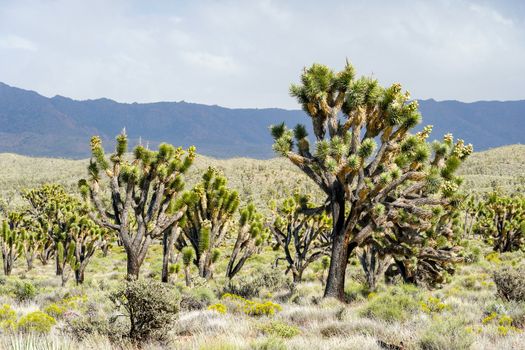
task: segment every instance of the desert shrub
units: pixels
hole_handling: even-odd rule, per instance
[[[443,350],[456,349],[454,350],[470,349],[474,339],[470,332],[469,333],[464,321],[460,318],[441,318],[439,317],[434,319],[428,328],[424,332],[419,341],[420,348],[424,350]]]
[[[448,306],[442,301],[438,298],[434,297],[430,296],[432,297],[428,297],[425,301],[423,301],[420,303],[422,311],[429,314],[438,313],[442,312],[443,310],[447,309]]]
[[[31,282],[25,281],[20,281],[15,284],[13,292],[17,301],[20,302],[25,302],[34,299],[37,294],[37,292],[36,288]]]
[[[282,310],[282,307],[278,304],[274,303],[270,301],[259,302],[246,299],[238,295],[230,294],[224,294],[221,299],[224,303],[228,310],[237,313],[243,313],[250,316],[272,316],[277,312]]]
[[[389,289],[384,294],[372,295],[369,299],[369,301],[360,312],[362,316],[389,321],[406,321],[420,308],[420,298],[418,289],[416,287],[408,285]]]
[[[156,281],[140,279],[138,280],[124,282],[121,288],[111,294],[110,299],[114,302],[118,309],[122,309],[130,324],[128,335],[133,341],[144,341],[152,339],[164,339],[172,324],[179,309],[178,298],[170,288],[166,284]]]
[[[71,317],[65,317],[66,323],[65,330],[74,338],[80,341],[95,335],[107,336],[112,340],[120,340],[127,331],[127,325],[120,323],[118,319],[111,319],[111,323],[106,316],[98,315],[93,317],[82,315],[75,315]]]
[[[1,308],[0,309],[0,327],[4,330],[14,330],[16,327],[16,323],[17,317],[16,313],[11,307],[9,304],[3,304]]]
[[[227,312],[227,308],[224,304],[220,303],[216,303],[218,304],[213,304],[208,307],[208,310],[215,311],[221,314],[225,314]]]
[[[236,281],[232,280],[223,288],[222,294],[233,294],[241,296],[248,299],[261,296],[262,291],[271,292],[285,289],[290,290],[294,287],[291,282],[282,272],[275,269],[271,270],[263,273],[253,278],[240,278]]]
[[[24,332],[49,333],[52,327],[56,324],[56,320],[52,317],[45,313],[40,311],[34,311],[23,316],[18,320],[17,325],[17,329]]]
[[[257,339],[251,343],[250,349],[255,350],[286,350],[287,348],[285,344],[282,339],[275,337],[271,337],[267,338]]]
[[[502,298],[509,301],[511,300],[520,302],[525,300],[525,266],[518,267],[505,267],[498,270],[493,273],[493,279],[496,285],[497,290],[497,294]]]
[[[53,303],[44,308],[44,312],[51,316],[52,317],[56,318],[60,318],[64,313],[66,310],[66,308],[64,306],[56,304],[57,303]]]
[[[262,326],[262,330],[265,334],[282,338],[291,338],[301,333],[298,327],[291,325],[281,321],[274,321],[276,322],[271,322]]]
[[[206,306],[207,306],[217,301],[217,297],[214,292],[210,289],[203,286],[191,289],[190,294],[194,298],[199,301]]]
[[[202,301],[196,298],[192,295],[186,294],[181,297],[180,306],[181,310],[186,311],[201,310],[205,308],[206,304]]]

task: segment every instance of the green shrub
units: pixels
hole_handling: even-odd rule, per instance
[[[439,317],[434,319],[430,326],[426,329],[419,341],[420,348],[424,350],[443,350],[456,349],[454,350],[470,349],[471,346],[474,340],[472,335],[467,328],[464,321],[460,318],[443,318]]]
[[[16,300],[19,302],[24,302],[32,300],[36,296],[37,292],[36,287],[30,282],[24,281],[20,281],[15,284],[14,291],[13,290]]]
[[[51,316],[55,318],[59,318],[63,315],[66,310],[66,309],[64,306],[56,304],[57,303],[53,303],[44,308],[44,312]]]
[[[133,340],[140,342],[152,339],[160,340],[165,338],[174,320],[179,308],[177,295],[175,295],[171,288],[165,284],[157,281],[139,279],[134,281],[125,281],[121,288],[111,294],[110,298],[118,308],[123,310],[130,323],[130,327],[127,336]]]
[[[250,349],[255,350],[286,350],[287,348],[282,339],[274,337],[270,337],[268,338],[258,339],[251,343]]]
[[[420,307],[420,298],[418,289],[416,287],[405,285],[405,286],[389,289],[384,294],[372,295],[369,299],[369,303],[360,311],[361,315],[366,317],[388,321],[407,321]]]
[[[13,310],[9,304],[3,304],[1,308],[0,309],[0,327],[5,330],[13,330],[16,328],[16,324],[17,316],[15,311]]]
[[[271,302],[272,301],[259,302],[246,299],[238,295],[230,294],[224,294],[221,299],[227,306],[228,310],[229,310],[235,313],[243,313],[247,315],[254,316],[272,316],[277,312],[282,310],[282,307],[278,304]]]
[[[282,338],[291,338],[301,333],[298,327],[285,323],[281,321],[274,321],[276,322],[271,322],[263,326],[262,330],[265,334]]]
[[[261,296],[262,291],[271,292],[286,289],[288,290],[292,288],[292,284],[288,278],[280,271],[273,269],[253,278],[241,278],[236,281],[231,281],[223,288],[222,294],[233,294],[241,296],[248,299]]]
[[[56,324],[56,320],[52,317],[45,313],[40,311],[34,311],[23,316],[18,320],[17,325],[17,329],[24,332],[49,333],[52,327]]]
[[[505,267],[494,272],[493,275],[493,279],[496,285],[498,295],[502,298],[509,301],[514,301],[521,302],[525,301],[525,266],[521,266],[519,267]]]
[[[202,286],[195,288],[191,289],[191,296],[192,296],[197,300],[206,306],[207,306],[217,301],[217,297],[213,291],[210,289]]]
[[[224,304],[220,303],[216,303],[218,304],[213,304],[208,307],[208,310],[215,311],[221,314],[225,314],[227,312],[227,308]]]

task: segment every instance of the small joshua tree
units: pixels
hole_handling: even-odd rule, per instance
[[[431,217],[431,207],[441,205],[448,200],[429,194],[425,189],[429,183],[447,186],[455,186],[454,172],[460,164],[472,151],[472,146],[467,146],[459,139],[454,147],[456,151],[453,156],[448,156],[443,146],[439,143],[432,149],[426,141],[430,128],[416,136],[408,132],[421,121],[417,101],[411,101],[408,92],[402,92],[401,84],[394,84],[386,88],[381,87],[377,80],[366,77],[355,79],[354,67],[347,62],[343,70],[337,73],[323,65],[315,64],[303,71],[300,84],[291,86],[290,92],[299,102],[311,120],[316,143],[312,151],[306,128],[298,124],[292,131],[282,124],[271,127],[271,133],[275,140],[274,151],[287,158],[317,184],[327,197],[326,203],[332,217],[332,237],[331,262],[325,292],[325,297],[333,297],[343,300],[346,269],[349,256],[371,236],[396,223],[401,209],[419,217]]]
[[[240,218],[238,231],[236,241],[226,269],[226,277],[231,279],[241,270],[248,258],[254,255],[268,237],[268,229],[264,227],[263,218],[257,211],[254,204],[250,203],[240,211]]]
[[[33,225],[33,230],[37,231],[41,240],[42,248],[39,257],[43,264],[46,264],[49,257],[54,254],[56,266],[56,275],[61,276],[63,271],[62,268],[63,264],[59,262],[57,251],[58,247],[56,238],[63,234],[67,223],[67,218],[69,214],[79,206],[79,202],[68,194],[62,186],[55,184],[45,184],[37,188],[22,190],[22,197],[29,203],[28,213],[38,224]]]
[[[233,223],[233,217],[239,205],[239,200],[237,192],[231,190],[226,187],[226,178],[219,174],[217,170],[210,167],[202,177],[202,181],[184,196],[182,203],[189,208],[185,213],[184,219],[180,226],[183,234],[178,242],[179,248],[190,245],[194,249],[195,255],[195,263],[199,270],[199,276],[208,279],[212,277],[212,266],[219,256],[219,252],[218,248],[224,239],[227,232]]]
[[[0,234],[0,240],[2,253],[4,274],[8,277],[11,273],[15,262],[22,253],[23,248],[22,245],[22,233],[25,229],[23,226],[24,218],[22,213],[16,212],[10,212],[7,219],[3,221]]]
[[[325,255],[329,254],[331,242],[330,238],[331,230],[331,221],[324,211],[314,207],[309,201],[307,196],[296,194],[294,196],[284,200],[281,206],[275,210],[276,217],[273,223],[270,227],[278,246],[282,248],[285,254],[285,259],[288,264],[287,270],[292,272],[294,283],[301,282],[304,270],[313,262]]]
[[[191,279],[190,268],[193,258],[194,260],[195,255],[194,250],[190,247],[187,246],[182,249],[182,257],[184,269],[185,279],[186,286],[189,287],[191,286]]]
[[[168,214],[167,209],[183,188],[183,175],[191,165],[195,156],[195,148],[191,146],[186,153],[182,148],[175,148],[171,145],[163,143],[159,147],[158,151],[152,151],[140,145],[134,148],[134,155],[132,160],[126,160],[127,144],[127,137],[124,132],[116,138],[117,144],[114,152],[108,161],[105,156],[100,137],[94,136],[91,140],[91,147],[92,155],[89,167],[89,179],[79,181],[79,187],[84,198],[89,200],[93,206],[91,217],[96,223],[117,233],[127,255],[127,275],[129,280],[138,278],[140,268],[146,256],[149,247],[153,239],[158,238],[167,230],[176,224],[186,210],[186,206],[181,206],[176,213]],[[106,176],[109,182],[110,199],[111,205],[106,207],[102,199],[103,193],[102,173]]]
[[[497,192],[493,192],[488,195],[484,201],[480,201],[478,208],[477,219],[473,228],[474,233],[482,236],[486,242],[492,245],[494,250],[500,252],[507,252],[525,249],[525,197],[519,195],[511,196],[505,196]]]
[[[68,251],[68,256],[66,256],[66,260],[71,267],[75,275],[75,280],[77,284],[82,284],[84,281],[85,270],[91,258],[94,254],[106,241],[107,233],[107,229],[98,226],[90,219],[86,216],[75,216],[70,219],[68,230],[68,239],[69,243],[67,251]]]

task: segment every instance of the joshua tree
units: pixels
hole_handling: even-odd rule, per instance
[[[454,147],[457,153],[447,158],[445,146],[440,143],[435,145],[433,158],[431,149],[426,141],[431,128],[417,135],[411,135],[408,131],[418,124],[421,118],[416,101],[410,101],[409,93],[403,93],[399,83],[383,89],[376,80],[366,77],[354,79],[354,67],[347,62],[343,70],[336,73],[324,65],[315,64],[303,71],[300,85],[292,85],[290,91],[311,119],[316,143],[311,151],[306,128],[299,124],[292,131],[282,124],[270,128],[275,141],[274,150],[291,161],[316,183],[327,197],[326,204],[332,215],[332,238],[331,262],[324,296],[343,299],[346,268],[350,254],[372,235],[397,222],[401,209],[419,217],[431,216],[431,207],[447,201],[440,196],[430,196],[425,189],[429,184],[436,184],[438,193],[441,185],[457,186],[453,174],[464,158],[473,151],[459,139]],[[447,143],[453,142],[449,136]],[[381,145],[376,149],[377,141]]]
[[[281,206],[276,209],[276,217],[273,223],[270,227],[276,240],[278,245],[284,250],[286,260],[288,264],[288,270],[292,272],[294,282],[297,283],[301,282],[304,270],[313,262],[325,255],[329,255],[331,242],[330,238],[331,230],[331,221],[324,211],[314,208],[306,196],[295,194],[294,196],[284,200]]]
[[[358,249],[357,254],[365,276],[366,285],[369,291],[374,291],[380,278],[388,267],[390,258],[381,247],[375,244],[367,244]]]
[[[268,229],[264,227],[262,215],[258,213],[253,203],[250,203],[240,211],[240,219],[237,237],[235,243],[226,271],[226,277],[232,279],[242,268],[247,259],[256,253],[268,236]]]
[[[218,171],[210,167],[202,177],[202,181],[186,194],[181,202],[189,208],[184,215],[184,219],[180,226],[183,234],[178,241],[178,245],[179,249],[187,245],[191,245],[195,252],[195,258],[194,262],[199,270],[199,276],[208,279],[212,277],[212,264],[219,258],[219,252],[218,248],[225,237],[226,233],[233,223],[233,216],[239,205],[239,199],[236,191],[232,191],[226,187],[226,178],[218,173]]]
[[[447,206],[434,208],[432,219],[425,222],[413,222],[418,218],[409,216],[406,212],[400,213],[406,216],[402,222],[403,226],[395,225],[382,237],[381,246],[381,251],[389,256],[393,257],[396,270],[401,276],[404,282],[422,285],[429,287],[435,287],[447,281],[447,277],[455,272],[455,265],[464,259],[459,254],[461,250],[460,242],[462,234],[462,229],[459,218],[460,213],[458,208],[462,200],[461,195],[454,195]]]
[[[182,177],[192,163],[195,156],[195,147],[189,147],[186,157],[184,150],[165,143],[160,145],[158,151],[151,151],[140,145],[134,148],[134,158],[130,161],[126,160],[127,144],[127,137],[124,132],[116,138],[116,150],[107,161],[100,138],[94,135],[91,140],[91,147],[92,155],[89,167],[89,179],[79,181],[79,186],[84,199],[89,199],[94,208],[90,215],[97,224],[117,232],[120,240],[127,254],[127,273],[128,279],[137,279],[140,269],[152,240],[159,237],[167,230],[176,224],[186,210],[186,206],[181,206],[176,213],[168,215],[167,210],[184,186]],[[108,177],[111,204],[108,209],[102,200],[104,193],[102,189],[102,172]]]
[[[182,258],[184,267],[185,279],[186,286],[189,287],[191,286],[190,265],[195,256],[194,251],[192,248],[187,246],[182,249]]]
[[[480,202],[478,206],[477,220],[474,225],[473,229],[476,234],[483,236],[487,243],[491,244],[494,250],[500,252],[508,252],[521,249],[525,249],[525,197],[519,195],[511,196],[505,196],[497,192],[491,192],[485,200]]]
[[[18,212],[12,212],[8,214],[8,219],[3,221],[0,236],[0,240],[2,252],[4,274],[7,276],[11,274],[14,263],[22,253],[23,248],[22,245],[22,236],[25,229],[23,226],[24,220],[23,214]]]
[[[84,283],[84,272],[91,258],[99,247],[100,248],[106,241],[107,233],[107,229],[99,227],[90,219],[86,216],[75,216],[70,219],[68,230],[68,249],[66,250],[69,254],[66,258],[67,263],[70,265],[75,275],[76,285]]]
[[[33,262],[36,255],[41,253],[49,239],[46,234],[43,233],[39,222],[35,220],[30,218],[25,230],[24,229],[21,236],[22,242],[22,246],[27,265],[27,270],[30,271],[33,267]]]
[[[61,185],[53,184],[45,184],[37,188],[22,190],[22,197],[29,203],[28,213],[38,224],[33,225],[33,229],[37,231],[42,241],[43,247],[39,257],[45,265],[52,249],[55,258],[56,268],[56,275],[62,275],[62,265],[58,259],[57,248],[57,237],[61,234],[65,234],[65,228],[67,224],[68,215],[79,207],[80,203],[76,199],[69,195]]]

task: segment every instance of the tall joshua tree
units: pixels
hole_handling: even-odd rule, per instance
[[[291,86],[290,91],[311,119],[316,143],[313,151],[310,146],[305,125],[297,125],[292,131],[282,124],[270,128],[275,141],[274,150],[291,161],[318,185],[327,197],[326,204],[332,215],[332,239],[331,259],[325,292],[325,297],[335,297],[342,300],[344,296],[345,273],[350,254],[375,232],[380,232],[385,227],[393,225],[399,218],[398,211],[402,209],[416,216],[423,217],[431,215],[430,207],[442,204],[446,199],[425,194],[423,190],[429,181],[443,179],[444,183],[454,182],[453,173],[460,163],[472,150],[471,146],[465,146],[462,141],[457,141],[457,155],[447,157],[444,150],[436,144],[433,155],[426,141],[429,131],[428,127],[422,135],[412,135],[408,132],[419,123],[421,118],[416,101],[411,101],[408,92],[403,93],[400,83],[386,88],[381,87],[375,79],[364,77],[356,79],[353,66],[347,62],[343,70],[337,73],[323,65],[315,64],[303,71],[300,84]],[[447,171],[441,175],[440,171],[446,167]]]
[[[140,269],[152,240],[161,236],[163,232],[169,229],[176,224],[186,210],[186,206],[181,206],[177,212],[168,215],[167,210],[184,186],[183,175],[191,165],[195,156],[195,147],[190,147],[186,153],[182,148],[176,148],[171,145],[163,143],[159,147],[158,151],[152,151],[140,145],[135,147],[133,159],[127,161],[126,154],[128,148],[127,135],[123,132],[116,139],[116,146],[115,151],[108,160],[105,155],[101,140],[98,136],[92,137],[91,142],[92,155],[89,167],[89,178],[78,181],[83,198],[89,199],[94,208],[90,217],[99,225],[117,232],[120,240],[127,254],[127,273],[128,279],[137,279]],[[105,206],[102,197],[104,193],[102,189],[102,173],[108,178],[111,204],[109,208]]]
[[[185,212],[184,219],[180,226],[182,231],[181,239],[177,240],[179,249],[190,244],[195,253],[195,263],[199,270],[199,276],[208,279],[212,277],[212,266],[219,256],[219,252],[218,248],[224,239],[227,232],[233,223],[233,217],[239,205],[239,200],[237,192],[231,190],[226,187],[226,178],[219,173],[216,169],[209,167],[202,177],[202,181],[198,184],[190,191],[186,193],[181,203],[187,206],[188,210]]]
[[[240,211],[240,218],[237,236],[226,270],[226,276],[230,279],[234,277],[242,268],[247,260],[260,248],[268,236],[268,229],[264,225],[262,214],[258,213],[253,203],[250,203]]]
[[[296,194],[294,196],[284,200],[281,206],[276,209],[276,217],[273,223],[270,227],[273,233],[278,245],[282,248],[285,254],[285,259],[288,264],[288,270],[292,272],[293,280],[297,283],[301,282],[303,273],[308,266],[313,262],[322,257],[329,254],[331,242],[330,238],[331,230],[331,220],[322,209],[314,209],[307,196]]]

